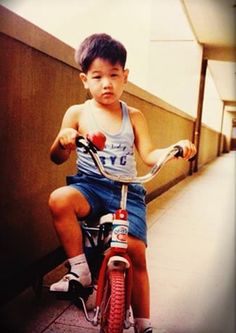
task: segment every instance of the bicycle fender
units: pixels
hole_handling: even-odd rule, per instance
[[[127,269],[130,267],[130,262],[129,264],[128,260],[121,256],[117,256],[112,256],[109,260],[107,265],[109,270],[114,270],[114,269],[118,270],[122,270]]]

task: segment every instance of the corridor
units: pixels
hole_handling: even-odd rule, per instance
[[[151,279],[152,320],[157,333],[232,333],[236,330],[234,324],[235,308],[235,211],[234,203],[235,199],[235,153],[232,152],[217,159],[212,163],[204,167],[196,174],[188,178],[158,198],[149,205],[150,219],[153,224],[149,230],[149,238],[150,246],[148,251],[149,267]]]

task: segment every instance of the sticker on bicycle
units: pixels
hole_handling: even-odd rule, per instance
[[[113,247],[127,248],[128,232],[128,222],[123,220],[116,220],[116,218],[113,222],[112,236],[111,245]]]

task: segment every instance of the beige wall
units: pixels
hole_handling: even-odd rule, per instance
[[[78,78],[78,71],[71,67],[3,34],[0,34],[1,52],[1,92],[0,141],[1,171],[0,175],[1,227],[1,244],[0,265],[5,268],[1,274],[1,279],[14,283],[10,279],[20,275],[27,267],[48,254],[58,247],[57,237],[53,229],[47,203],[49,194],[53,189],[64,184],[64,175],[74,171],[74,165],[72,161],[60,167],[53,165],[49,159],[49,148],[58,130],[65,109],[73,103],[84,100],[85,95]],[[4,281],[1,285],[6,289]]]
[[[235,117],[235,113],[227,111],[225,111],[224,115],[223,128],[224,140],[223,147],[223,151],[225,152],[229,152],[230,150],[231,142],[232,128],[232,124],[233,120]]]
[[[199,159],[198,163],[200,169],[203,165],[211,161],[216,158],[218,153],[219,137],[219,133],[211,129],[204,125],[202,125],[201,130],[200,146],[199,153]]]

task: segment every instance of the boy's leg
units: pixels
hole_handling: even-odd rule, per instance
[[[146,246],[144,242],[134,237],[130,236],[129,235],[128,251],[133,264],[133,283],[132,306],[133,312],[135,320],[136,330],[138,332],[152,332],[150,318],[150,298],[149,281],[147,269],[146,264]]]
[[[78,222],[77,217],[81,218],[89,213],[90,207],[84,196],[78,191],[71,187],[65,186],[54,191],[51,195],[49,201],[49,206],[52,214],[54,226],[63,247],[67,255],[71,267],[70,272],[61,280],[51,286],[51,290],[56,291],[68,291],[70,280],[79,282],[85,286],[89,285],[91,282],[91,275],[89,269],[83,250],[82,233],[81,228]]]
[[[51,195],[49,201],[49,205],[53,219],[54,226],[63,247],[68,257],[68,258],[76,256],[79,254],[83,253],[82,240],[82,233],[81,228],[78,222],[77,217],[82,218],[88,214],[90,210],[90,206],[84,196],[77,190],[73,188],[68,186],[64,186],[54,191]]]

